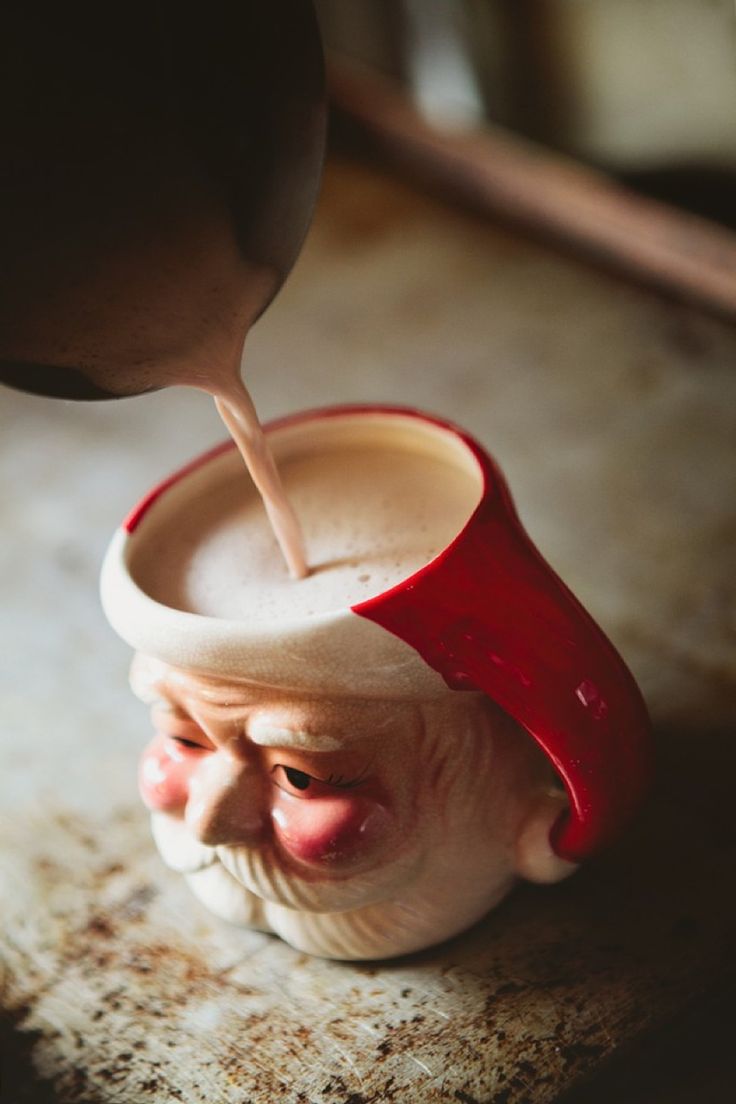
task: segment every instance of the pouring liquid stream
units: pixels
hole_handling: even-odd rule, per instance
[[[217,410],[235,443],[262,499],[267,516],[292,578],[297,579],[304,578],[308,573],[301,527],[284,489],[276,464],[261,426],[251,396],[237,373],[228,384],[210,388]]]

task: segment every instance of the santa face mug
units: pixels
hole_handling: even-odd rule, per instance
[[[615,837],[645,792],[652,768],[647,712],[633,678],[608,640],[537,552],[520,525],[502,475],[488,454],[461,429],[433,417],[400,408],[337,407],[295,415],[267,426],[269,441],[305,533],[310,574],[299,582],[288,578],[254,489],[229,443],[203,456],[150,492],[114,537],[102,570],[102,600],[109,621],[135,651],[131,686],[150,707],[155,736],[141,757],[140,788],[164,862],[184,874],[197,897],[223,919],[274,932],[301,951],[342,959],[384,958],[418,950],[465,930],[497,903],[519,878],[556,882]]]

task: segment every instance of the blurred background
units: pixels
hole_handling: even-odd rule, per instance
[[[730,0],[382,0],[316,0],[327,47],[398,79],[424,117],[439,127],[479,126],[488,120],[605,170],[650,194],[663,197],[733,225],[736,170],[736,8]]]

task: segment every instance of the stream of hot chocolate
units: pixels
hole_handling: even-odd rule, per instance
[[[271,526],[287,565],[290,575],[295,579],[304,578],[308,573],[301,527],[291,504],[284,490],[278,470],[249,393],[237,372],[227,383],[221,380],[210,390],[219,414],[231,435],[260,494]]]

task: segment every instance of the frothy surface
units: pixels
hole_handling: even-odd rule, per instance
[[[150,535],[130,566],[138,585],[159,602],[181,610],[219,618],[265,622],[302,618],[354,605],[388,589],[430,561],[453,539],[468,519],[481,495],[477,479],[443,460],[402,450],[352,447],[286,460],[278,464],[284,486],[304,530],[310,575],[298,581],[290,579],[256,490],[236,463],[211,486],[195,494]]]

